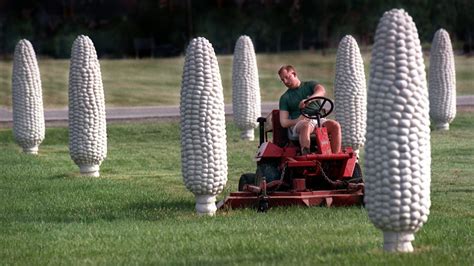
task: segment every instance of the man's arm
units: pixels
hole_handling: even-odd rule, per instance
[[[280,110],[280,123],[283,128],[287,128],[296,125],[297,122],[302,119],[305,119],[305,117],[301,115],[296,119],[290,119],[289,117],[289,113],[288,111]],[[324,87],[320,84],[316,84],[313,90],[313,94],[312,94],[306,98],[308,99],[313,97],[324,96],[326,92]],[[299,105],[300,109],[305,107],[304,104],[305,99],[303,99],[300,103]]]
[[[303,118],[304,117],[300,116],[296,119],[290,119],[289,117],[289,113],[288,111],[280,110],[279,113],[280,118],[279,116],[281,126],[284,128],[288,128],[295,125],[297,122]]]
[[[313,94],[309,95],[307,98],[307,99],[304,99],[300,102],[299,107],[300,109],[305,107],[304,105],[304,101],[308,99],[314,97],[324,97],[326,92],[324,87],[320,84],[316,84],[313,91]]]

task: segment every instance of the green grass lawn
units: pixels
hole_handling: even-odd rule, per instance
[[[132,59],[116,60],[105,59],[100,61],[107,106],[139,106],[162,105],[174,105],[179,104],[179,95],[181,87],[181,78],[184,61],[184,56],[175,58],[147,59],[136,60]],[[319,80],[327,89],[330,98],[333,93],[333,85],[335,74],[335,52],[330,52],[323,56],[320,52],[303,51],[305,52],[290,52],[278,54],[257,54],[262,101],[276,101],[283,92],[284,88],[275,72],[284,64],[293,64],[297,69],[300,78],[304,80],[309,79]],[[44,101],[45,107],[67,107],[69,60],[40,59],[38,61],[41,75]],[[457,95],[474,95],[474,57],[455,56],[456,67]],[[11,107],[11,81],[12,61],[0,61],[0,106]],[[226,104],[232,102],[232,55],[223,55],[218,57]],[[365,64],[367,82],[370,59],[370,52],[366,51],[363,55]],[[426,66],[429,67],[429,58],[425,57]]]
[[[46,138],[41,146],[39,156],[31,156],[20,153],[20,148],[13,142],[11,129],[0,129],[0,265],[132,265],[161,264],[220,265],[229,264],[252,265],[258,264],[297,265],[472,265],[474,261],[474,153],[474,125],[471,113],[459,113],[449,132],[432,132],[432,158],[431,213],[428,221],[416,235],[414,243],[415,252],[410,254],[391,254],[382,252],[382,233],[369,222],[366,210],[358,207],[346,208],[274,208],[264,215],[251,209],[219,211],[215,217],[200,217],[195,214],[193,194],[187,191],[183,184],[180,168],[179,123],[113,124],[108,126],[108,158],[101,164],[101,178],[87,178],[78,176],[78,167],[70,160],[68,152],[68,135],[66,127],[48,128]],[[229,180],[224,194],[236,189],[238,178],[242,173],[255,171],[255,165],[252,159],[258,143],[238,140],[240,133],[231,122],[227,124]]]

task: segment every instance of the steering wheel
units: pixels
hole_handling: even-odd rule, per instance
[[[334,108],[334,104],[333,101],[328,98],[319,96],[317,96],[308,99],[304,101],[304,103],[306,107],[300,109],[301,114],[306,117],[312,119],[316,119],[323,118],[327,116],[332,112]],[[324,109],[324,107],[328,102],[330,106],[329,110]]]

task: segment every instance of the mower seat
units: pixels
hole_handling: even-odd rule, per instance
[[[279,116],[279,110],[275,109],[276,110],[272,110],[266,118],[266,121],[264,129],[265,135],[270,132],[273,134],[273,138],[272,142],[280,147],[284,147],[286,145],[290,142],[295,146],[299,146],[299,138],[291,138],[288,133],[288,129],[281,126]],[[316,137],[313,131],[311,134],[311,150],[317,150]]]
[[[264,132],[265,136],[268,136],[268,133],[272,133],[272,138],[273,138],[272,142],[280,147],[281,147],[285,146],[288,142],[288,134],[287,129],[282,127],[280,123],[279,116],[279,110],[275,109],[276,110],[273,110],[267,115],[265,124],[264,128]]]

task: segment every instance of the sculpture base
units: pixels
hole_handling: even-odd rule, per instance
[[[436,126],[436,130],[449,130],[449,123],[437,123]]]
[[[39,146],[40,145],[36,145],[36,146],[25,148],[23,148],[23,152],[26,154],[31,154],[36,155],[38,154]]]
[[[353,151],[358,161],[360,151],[357,147],[357,149],[354,149]]]
[[[246,140],[253,141],[254,139],[254,129],[249,129],[247,130],[242,130],[241,134],[241,138],[242,140]]]
[[[213,216],[215,213],[217,209],[216,204],[216,196],[214,195],[196,195],[196,207],[195,207],[198,214],[199,215],[206,215]]]
[[[397,232],[385,231],[383,232],[384,240],[384,246],[383,244],[384,251],[393,252],[405,252],[403,253],[413,252],[413,247],[411,243],[414,239],[414,234],[411,232]]]
[[[79,165],[80,170],[80,174],[83,176],[99,177],[100,176],[99,169],[99,165]]]

